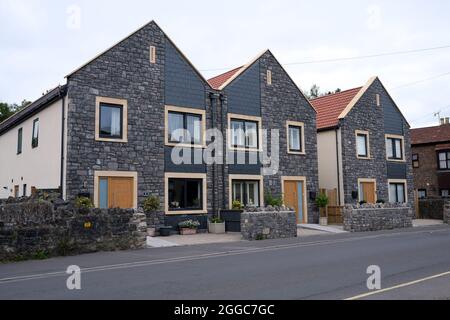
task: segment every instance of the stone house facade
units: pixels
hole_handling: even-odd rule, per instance
[[[340,206],[362,202],[373,203],[380,202],[407,203],[413,208],[414,198],[414,190],[412,169],[410,126],[377,76],[369,80],[365,86],[314,99],[311,102],[318,112],[318,148],[320,188],[335,192],[336,197],[334,205]]]
[[[71,200],[81,196],[90,197],[98,208],[118,207],[133,208],[141,206],[146,198],[153,195],[159,199],[162,210],[153,217],[156,225],[175,225],[187,217],[199,220],[205,228],[208,216],[230,208],[236,200],[247,206],[263,206],[266,194],[278,197],[288,194],[291,205],[297,208],[299,222],[318,222],[318,214],[313,202],[318,191],[316,112],[270,51],[265,52],[247,65],[232,72],[207,81],[155,22],[152,21],[67,76],[67,85],[54,90],[30,106],[21,116],[0,124],[0,132],[14,132],[9,145],[17,145],[16,132],[25,120],[38,119],[42,111],[51,103],[58,112],[59,125],[55,127],[55,119],[40,118],[40,126],[33,128],[33,138],[53,126],[58,133],[50,137],[42,135],[39,147],[49,143],[59,147],[45,157],[58,159],[57,164],[47,167],[57,179],[51,185],[47,185],[44,175],[26,183],[38,189],[61,189],[65,199]],[[204,157],[211,139],[207,135],[207,129],[217,128],[224,138],[223,146],[212,153],[237,159],[236,164],[208,163]],[[272,163],[263,164],[261,153],[270,153],[278,144],[264,146],[263,130],[268,130],[269,142],[273,129],[279,131],[279,162],[274,153]],[[16,194],[9,175],[5,174],[0,183],[8,189],[8,196]],[[267,175],[266,167],[275,166],[273,174]]]
[[[441,126],[421,128],[411,130],[412,142],[412,156],[413,170],[415,185],[419,198],[448,198],[450,195],[450,126],[443,118]]]

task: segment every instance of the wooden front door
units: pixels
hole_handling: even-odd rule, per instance
[[[360,201],[364,201],[370,204],[374,204],[376,201],[376,196],[375,183],[373,182],[361,182],[361,192],[362,192]]]
[[[304,196],[303,198],[304,190],[304,183],[301,181],[285,181],[284,186],[284,202],[287,207],[294,208],[297,214],[297,223],[301,224],[302,223],[306,223],[307,221],[304,208],[305,208],[304,203]]]
[[[108,183],[108,200],[109,208],[115,208],[128,209],[134,207],[133,198],[134,200],[134,179],[132,178],[114,177],[110,177]]]

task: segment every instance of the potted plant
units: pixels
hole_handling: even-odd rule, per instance
[[[200,224],[198,221],[189,220],[179,223],[180,233],[182,235],[193,235],[197,234],[197,229],[199,228]]]
[[[147,217],[154,217],[156,213],[160,210],[160,201],[158,197],[154,196],[150,196],[148,197],[147,197],[143,204],[143,208],[145,213],[148,214]],[[150,237],[155,237],[156,233],[156,228],[152,227],[154,228],[148,228],[147,231],[147,235]],[[162,232],[162,233],[167,234],[167,232],[163,231]],[[168,230],[170,236],[170,229],[169,231]]]
[[[212,217],[208,223],[208,229],[209,233],[214,234],[222,234],[226,233],[226,228],[225,221],[223,220],[219,217]]]
[[[316,200],[316,204],[319,208],[320,214],[320,225],[324,226],[328,225],[327,206],[328,208],[329,201],[328,196],[324,194],[323,193],[319,195]]]

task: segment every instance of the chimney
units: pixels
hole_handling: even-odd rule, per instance
[[[440,125],[444,125],[445,123],[445,118],[440,118]]]
[[[450,118],[448,117],[446,117],[445,120],[445,124],[448,124],[446,125],[450,124]]]

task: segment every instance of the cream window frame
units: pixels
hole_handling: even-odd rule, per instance
[[[193,215],[200,215],[208,213],[207,190],[207,174],[181,173],[165,173],[165,184],[164,189],[165,199],[164,208],[166,216]],[[203,205],[203,209],[201,210],[172,211],[169,210],[169,179],[195,179],[202,180]]]
[[[125,143],[129,142],[128,141],[128,104],[127,100],[123,99],[119,99],[113,98],[96,96],[96,104],[95,127],[95,140],[101,142]],[[100,137],[100,107],[102,103],[106,104],[121,105],[122,107],[122,139],[118,139],[104,138]]]
[[[405,203],[408,203],[408,183],[406,179],[388,179],[388,192],[389,202],[391,201],[390,196],[390,185],[393,184],[404,184],[405,199]]]
[[[288,154],[299,155],[306,155],[306,148],[305,141],[306,143],[305,134],[305,126],[304,122],[291,121],[287,121],[286,123],[287,141],[287,152]],[[297,127],[301,128],[301,143],[302,151],[291,151],[290,148],[290,132],[289,128],[292,127]]]
[[[228,121],[227,138],[228,142],[227,143],[229,151],[237,151],[258,152],[262,152],[263,133],[262,126],[262,117],[251,116],[229,113],[228,116]],[[258,148],[250,148],[234,147],[232,144],[232,133],[231,124],[233,120],[242,121],[256,122],[258,127]]]
[[[372,158],[370,144],[370,133],[369,131],[361,130],[355,130],[355,141],[356,155],[357,159],[364,160],[371,160]],[[358,136],[360,135],[364,135],[366,136],[367,146],[366,144],[367,150],[367,157],[361,156],[358,153]]]
[[[405,141],[405,137],[400,135],[386,134],[385,136],[386,154],[386,160],[390,162],[406,163],[406,154]],[[387,144],[387,140],[390,138],[393,139],[397,139],[401,140],[402,146],[402,154],[403,158],[401,159],[389,159],[387,150],[388,150]]]
[[[170,147],[191,148],[206,148],[206,110],[190,108],[167,105],[165,107],[165,145]],[[201,131],[202,129],[201,136],[202,142],[199,144],[194,144],[176,143],[170,142],[169,137],[169,112],[174,112],[183,114],[187,114],[200,115],[202,118]]]
[[[259,183],[259,196],[260,200],[259,207],[264,207],[264,179],[262,175],[229,175],[228,196],[229,194],[229,209],[231,210],[233,207],[233,182],[234,180],[247,181],[258,181]]]

